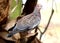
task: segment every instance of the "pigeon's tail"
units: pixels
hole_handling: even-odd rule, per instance
[[[11,31],[8,35],[7,33],[7,37],[12,37],[13,35],[13,33]]]
[[[11,31],[15,28],[16,24],[8,30],[9,31]]]
[[[13,35],[12,34],[8,34],[7,37],[12,37]]]

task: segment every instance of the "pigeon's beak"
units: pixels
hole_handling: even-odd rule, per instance
[[[43,5],[39,5],[39,10],[41,10],[42,6]]]

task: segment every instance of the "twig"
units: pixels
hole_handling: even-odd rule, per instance
[[[49,25],[54,12],[54,9],[52,9],[52,12],[48,22],[46,28],[45,26],[45,30],[41,33],[40,38],[41,39],[43,34],[47,31]]]
[[[48,22],[46,28],[45,26],[45,30],[41,33],[40,37],[40,41],[43,35],[47,30],[49,25],[54,12],[53,6],[53,2],[54,0],[52,2],[52,10],[51,15]]]

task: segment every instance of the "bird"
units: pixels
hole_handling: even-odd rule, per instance
[[[7,37],[11,37],[15,34],[21,32],[28,32],[29,30],[33,30],[34,28],[35,27],[39,25],[41,19],[41,15],[40,12],[41,6],[38,4],[37,4],[34,9],[34,11],[30,14],[27,15],[23,17],[17,21],[15,26],[14,26],[13,30],[8,33],[7,36]]]

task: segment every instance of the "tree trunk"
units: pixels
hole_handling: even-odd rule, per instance
[[[7,19],[8,21],[8,17],[9,5],[9,0],[0,0],[0,31],[2,27],[5,23],[6,25]]]

